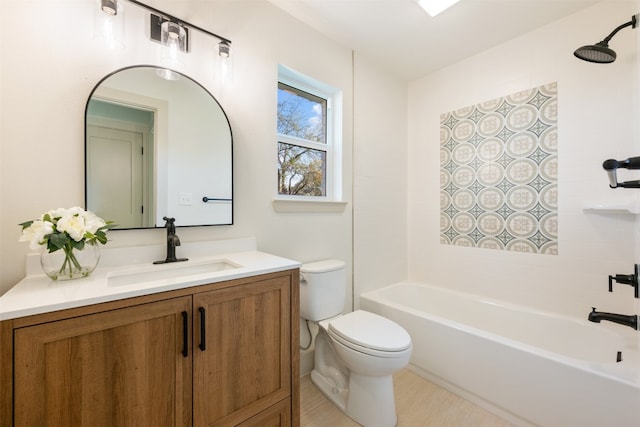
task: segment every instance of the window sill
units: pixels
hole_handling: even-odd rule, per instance
[[[272,203],[275,212],[282,213],[340,213],[344,212],[347,204],[347,202],[341,201],[327,201],[301,200],[279,199],[273,199]]]

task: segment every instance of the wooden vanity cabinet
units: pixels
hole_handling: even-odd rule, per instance
[[[286,276],[262,281],[259,285],[253,284],[232,287],[194,295],[195,324],[194,367],[194,391],[193,401],[194,415],[194,427],[225,425],[235,425],[255,414],[291,396],[291,355],[290,282]]]
[[[137,425],[141,426],[164,425],[186,426],[191,417],[191,406],[189,399],[191,388],[191,359],[183,357],[177,352],[182,344],[182,313],[191,310],[191,297],[183,297],[20,328],[14,330],[14,426],[110,426]]]
[[[244,426],[299,426],[298,270],[281,272],[167,292],[0,322],[0,399],[0,426],[109,426]]]

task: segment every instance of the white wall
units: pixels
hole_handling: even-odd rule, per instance
[[[637,138],[638,98],[636,35],[629,29],[620,32],[609,45],[618,52],[617,62],[607,65],[591,64],[576,59],[572,53],[577,47],[597,42],[617,26],[628,21],[637,10],[637,1],[608,1],[546,26],[413,82],[409,86],[409,192],[409,277],[414,279],[586,317],[591,305],[605,311],[632,313],[634,305],[630,286],[616,285],[612,295],[607,292],[607,275],[633,273],[633,262],[638,262],[634,237],[636,216],[585,213],[581,206],[588,200],[610,200],[622,197],[636,197],[637,190],[608,188],[607,176],[600,165],[608,158],[622,159],[640,154]],[[439,244],[439,122],[440,114],[554,81],[558,82],[559,234],[559,252],[558,256],[526,254],[505,251],[452,246]],[[640,178],[630,171],[629,175],[619,174],[619,180]]]
[[[370,66],[366,59],[356,53],[354,63],[355,142],[354,167],[354,243],[354,289],[356,308],[361,293],[403,280],[407,277],[407,128],[406,124],[407,110],[407,99],[406,84],[385,73]]]
[[[259,249],[305,262],[331,257],[346,260],[348,267],[348,278],[352,277],[352,189],[353,81],[352,52],[312,30],[265,1],[217,2],[207,7],[201,2],[154,1],[154,6],[230,38],[234,52],[234,79],[231,85],[222,88],[211,76],[213,69],[212,56],[217,41],[194,32],[193,46],[182,71],[201,83],[220,101],[230,119],[234,138],[234,174],[235,224],[230,226],[177,229],[182,241],[257,236]],[[148,41],[145,31],[147,12],[126,2],[126,49],[119,51],[106,50],[93,37],[93,0],[4,0],[1,21],[0,111],[0,294],[24,277],[24,256],[28,251],[28,244],[18,242],[20,231],[18,224],[56,207],[66,207],[84,204],[84,106],[90,91],[102,77],[118,68],[135,64],[159,64],[158,44]],[[343,199],[349,203],[343,213],[275,213],[271,204],[276,190],[276,88],[278,62],[344,91],[343,146]],[[165,238],[164,230],[125,230],[111,232],[109,245],[162,244]]]

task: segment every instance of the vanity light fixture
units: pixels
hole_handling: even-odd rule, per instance
[[[579,48],[574,52],[574,56],[585,61],[595,63],[610,63],[614,62],[617,56],[615,51],[608,47],[609,42],[621,29],[631,26],[633,29],[637,27],[639,19],[638,15],[633,15],[630,21],[621,25],[616,28],[604,39],[594,45],[586,45]]]
[[[223,40],[218,43],[217,54],[215,58],[216,75],[220,80],[222,84],[224,84],[232,80],[233,76],[233,59],[231,53],[231,46],[227,41]]]
[[[118,7],[119,5],[118,0],[100,0],[101,4],[101,10],[104,12],[109,15],[117,15],[118,13]]]
[[[189,30],[182,21],[170,17],[158,15],[151,13],[150,16],[150,32],[149,36],[151,40],[159,42],[164,46],[177,42],[183,45],[181,52],[185,53],[189,51]]]
[[[230,57],[230,44],[226,41],[220,41],[218,45],[218,53],[220,57],[226,58]]]
[[[96,0],[98,6],[94,10],[94,37],[105,42],[108,48],[124,48],[124,9],[121,3],[117,0]]]
[[[187,52],[187,34],[185,28],[179,24],[171,21],[166,21],[162,23],[161,30],[162,37],[161,38],[162,44],[178,51],[183,52]]]
[[[182,54],[187,52],[187,33],[185,28],[181,25],[172,21],[167,20],[161,23],[161,35],[162,53],[161,64],[169,70],[177,68],[182,64],[181,57]],[[166,76],[171,76],[170,80],[176,80],[178,75],[177,73],[172,72]]]
[[[180,53],[188,53],[190,49],[189,30],[194,30],[219,40],[217,48],[216,63],[216,68],[229,74],[231,67],[231,40],[197,26],[136,0],[125,0],[150,12],[150,38],[155,41],[160,42],[163,46],[163,62],[166,62],[165,58],[170,58],[168,66],[173,66]],[[121,4],[123,0],[98,0],[103,15],[110,16],[120,15],[122,8]],[[227,78],[230,76],[222,74],[220,78]]]

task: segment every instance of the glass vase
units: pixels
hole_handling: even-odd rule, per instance
[[[43,248],[40,259],[44,273],[53,280],[63,281],[77,279],[89,276],[95,270],[100,258],[100,250],[98,245],[85,244],[83,249],[77,249],[70,246],[64,246],[63,248],[53,252],[48,252],[46,248]]]

